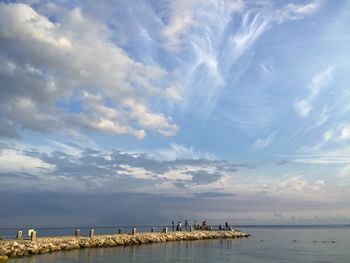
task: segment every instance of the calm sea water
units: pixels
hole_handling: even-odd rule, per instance
[[[343,263],[350,262],[350,226],[333,227],[329,226],[327,227],[259,227],[239,228],[242,230],[251,234],[251,237],[243,239],[229,239],[174,242],[125,247],[107,248],[94,248],[56,253],[36,256],[28,258],[16,259],[10,262],[22,263],[61,262],[135,262],[222,262],[249,263],[258,263],[256,262],[269,263],[279,262],[286,263],[306,262],[331,263]]]

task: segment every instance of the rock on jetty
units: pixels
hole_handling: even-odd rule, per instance
[[[38,237],[35,241],[25,240],[6,240],[0,241],[0,262],[5,262],[10,258],[22,257],[32,255],[49,253],[57,251],[83,248],[98,247],[112,247],[156,243],[172,241],[191,240],[213,239],[224,238],[237,238],[248,237],[249,235],[240,231],[207,231],[197,230],[199,231],[187,232],[149,233],[121,234],[109,235],[96,235],[92,237],[77,237],[73,236],[61,237]]]

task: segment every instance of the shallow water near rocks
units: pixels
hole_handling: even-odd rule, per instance
[[[255,227],[239,228],[243,231],[251,234],[251,237],[240,239],[227,239],[192,241],[171,242],[155,244],[131,246],[127,247],[103,248],[93,248],[78,250],[66,251],[11,260],[11,262],[23,263],[60,262],[179,262],[225,262],[246,263],[267,262],[271,263],[278,262],[293,263],[298,262],[339,263],[350,262],[350,226],[304,227],[292,227],[288,226],[264,227]]]

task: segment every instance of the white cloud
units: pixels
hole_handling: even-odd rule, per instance
[[[175,124],[171,124],[171,119],[166,117],[164,114],[159,113],[159,114],[151,112],[145,105],[135,100],[130,99],[123,102],[123,106],[130,109],[128,115],[130,119],[138,121],[139,126],[145,128],[154,129],[159,133],[164,136],[171,136],[177,133],[180,127]]]
[[[297,112],[300,116],[304,118],[308,117],[312,109],[312,107],[308,101],[304,100],[300,100],[294,104],[294,106]]]
[[[159,158],[163,160],[167,160],[169,161],[179,159],[203,159],[214,160],[216,159],[214,155],[212,154],[206,153],[199,151],[196,150],[192,147],[188,147],[174,143],[171,143],[169,148],[157,150],[154,154]]]
[[[310,85],[311,92],[310,99],[311,100],[317,97],[323,88],[330,83],[333,78],[333,75],[334,67],[329,67],[322,71],[318,73],[318,74],[314,76]]]
[[[323,136],[324,142],[329,142],[333,137],[334,136],[332,131],[329,131],[325,132]]]
[[[164,28],[162,32],[162,36],[164,37],[165,41],[164,45],[167,49],[172,50],[178,50],[180,46],[180,41],[181,35],[187,28],[196,23],[193,17],[193,13],[196,8],[196,6],[200,1],[189,1],[181,0],[179,1],[171,1],[170,6],[170,13],[171,13],[168,24]]]
[[[350,124],[346,122],[342,123],[340,123],[336,125],[333,126],[336,126],[326,131],[323,135],[323,139],[324,139],[323,143],[335,144],[340,142],[345,141],[350,139]]]
[[[16,174],[21,173],[25,173],[37,176],[43,174],[48,173],[54,170],[56,166],[44,162],[39,158],[32,157],[27,155],[23,152],[10,149],[7,149],[0,151],[0,173],[12,173]]]
[[[273,141],[275,137],[276,133],[277,132],[274,132],[272,133],[268,136],[266,138],[258,139],[252,144],[252,147],[260,150],[265,148],[269,146]]]
[[[213,9],[218,9],[223,8],[229,13],[242,11],[244,7],[244,2],[240,0],[230,1],[211,1],[205,2],[198,0],[187,1],[185,0],[180,0],[176,1],[170,1],[168,8],[169,16],[168,20],[169,20],[163,29],[161,35],[164,39],[164,47],[171,51],[179,51],[184,41],[183,42],[184,35],[189,28],[198,26],[202,23],[201,16],[204,15],[203,10],[209,11]]]
[[[232,43],[235,49],[237,54],[236,56],[239,57],[254,44],[261,34],[265,31],[270,27],[270,23],[269,19],[262,14],[259,13],[255,14],[252,12],[246,12],[242,18],[242,26],[238,32],[232,38]]]
[[[341,127],[339,133],[339,135],[340,139],[345,140],[349,139],[350,137],[350,125],[346,125],[346,126]]]
[[[290,20],[297,20],[302,18],[316,11],[319,6],[316,2],[310,2],[312,3],[304,4],[296,4],[292,3],[288,4],[284,7],[277,11],[276,10],[275,18],[278,23],[285,22],[283,21]]]
[[[72,49],[71,41],[62,35],[57,35],[55,31],[57,26],[50,22],[47,18],[40,15],[33,10],[30,6],[23,4],[1,4],[0,9],[1,14],[0,23],[2,24],[1,31],[1,36],[5,38],[14,38],[24,42],[25,40],[32,41],[38,43],[44,43],[55,47],[59,49]]]
[[[300,151],[296,154],[281,156],[289,159],[295,162],[311,164],[337,164],[350,163],[350,152],[349,148],[345,145],[341,143],[339,145],[339,138],[337,139],[337,135],[332,134],[331,132],[327,132],[324,136],[324,140],[321,144],[306,150],[304,152]]]
[[[327,67],[326,69],[316,74],[312,79],[308,87],[310,91],[309,95],[304,99],[302,99],[298,101],[294,104],[295,109],[299,115],[300,117],[305,118],[309,116],[313,108],[313,104],[317,99],[319,95],[326,86],[332,81],[333,77],[333,75],[334,67]],[[317,122],[324,121],[324,119],[323,121],[322,119]]]
[[[279,192],[280,191],[295,191],[299,192],[304,191],[321,191],[325,185],[325,183],[323,180],[319,180],[311,181],[311,182],[300,176],[291,176],[278,181],[275,185]]]
[[[129,165],[120,165],[120,166],[123,170],[117,172],[118,175],[125,175],[130,176],[137,179],[154,180],[158,179],[157,178],[155,174],[142,168],[138,167],[133,167]]]

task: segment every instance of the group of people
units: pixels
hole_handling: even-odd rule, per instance
[[[193,226],[194,229],[197,230],[207,230],[211,227],[209,227],[206,220],[204,221],[200,224],[199,225],[195,219]],[[183,226],[181,221],[178,221],[177,225],[175,227],[175,223],[176,222],[172,221],[172,231],[181,231],[183,230]],[[188,231],[190,227],[190,226],[187,220],[185,220],[184,227],[185,231]]]
[[[188,231],[190,227],[188,222],[189,221],[185,220],[184,226],[183,226],[181,221],[178,221],[177,225],[176,226],[174,221],[172,221],[172,231],[183,231],[183,227],[185,229],[185,231]],[[200,223],[202,224],[197,223],[197,221],[194,221],[193,228],[195,230],[207,230],[211,229],[206,220],[205,220]],[[219,225],[219,230],[229,230],[229,227],[228,222],[225,222],[225,225]]]
[[[176,226],[176,231],[182,231],[182,223],[183,222],[179,221]],[[187,232],[189,225],[187,220],[185,220],[185,222],[184,227]],[[175,224],[173,220],[172,223],[172,231],[175,231]]]

